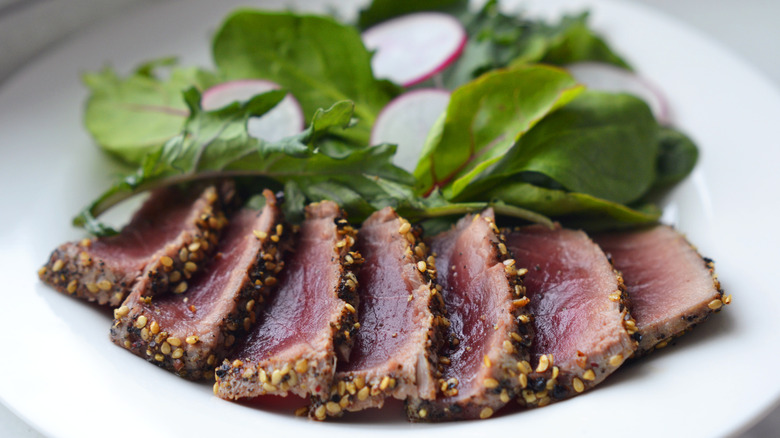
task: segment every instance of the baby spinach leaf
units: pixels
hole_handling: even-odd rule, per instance
[[[216,83],[216,78],[212,73],[196,68],[174,68],[175,60],[170,58],[146,62],[126,77],[121,77],[109,66],[98,72],[84,74],[83,79],[91,93],[86,105],[84,121],[86,127],[99,146],[128,163],[138,165],[146,154],[159,148],[168,140],[180,132],[188,116],[188,109],[182,98],[182,91],[193,86],[202,90]],[[160,71],[164,68],[172,68],[167,78],[163,78]]]
[[[290,91],[300,103],[307,119],[311,118],[317,109],[329,107],[335,101],[350,100],[355,102],[354,114],[358,121],[356,127],[338,134],[362,144],[367,144],[372,126],[377,114],[398,91],[390,83],[374,78],[370,63],[371,55],[363,45],[360,35],[355,28],[341,24],[328,17],[252,10],[239,10],[228,16],[213,39],[213,56],[220,72],[229,79],[260,78],[274,81]]]
[[[439,131],[433,131],[414,173],[418,180],[421,194],[427,195],[437,188],[442,188],[446,198],[454,198],[478,175],[502,157],[518,138],[551,112],[572,100],[582,89],[566,71],[557,68],[539,65],[507,70],[493,71],[454,91]]]
[[[659,130],[658,136],[659,146],[656,171],[656,178],[654,182],[654,188],[666,188],[679,182],[687,176],[693,169],[698,159],[698,150],[693,141],[680,131],[668,127],[664,127]]]
[[[472,194],[479,191],[479,185],[488,186],[500,184],[507,178],[525,172],[534,172],[544,175],[559,184],[568,191],[586,194],[608,201],[625,204],[637,200],[648,190],[654,181],[658,146],[657,138],[658,126],[648,106],[641,99],[625,94],[613,94],[587,91],[540,122],[516,143],[494,168],[477,183],[469,188]]]

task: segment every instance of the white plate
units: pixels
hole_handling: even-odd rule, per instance
[[[69,437],[122,435],[147,436],[193,436],[245,434],[282,435],[354,433],[382,436],[403,432],[409,436],[436,433],[460,436],[512,431],[578,436],[688,434],[699,436],[724,435],[741,430],[769,410],[780,394],[780,380],[773,374],[780,357],[780,305],[773,280],[780,239],[775,221],[780,178],[774,168],[780,159],[775,126],[780,114],[780,94],[760,75],[699,35],[677,23],[635,5],[603,1],[534,1],[528,9],[552,14],[592,5],[594,26],[669,96],[674,118],[697,142],[703,151],[696,171],[671,197],[667,212],[703,253],[717,260],[724,288],[734,295],[734,303],[674,346],[619,371],[604,384],[589,394],[545,408],[483,421],[411,426],[391,412],[353,416],[352,422],[317,423],[290,416],[284,408],[271,412],[217,399],[208,384],[194,384],[175,377],[112,345],[107,339],[110,313],[52,291],[37,280],[36,271],[56,244],[83,236],[68,220],[107,185],[117,168],[94,148],[80,121],[85,93],[78,74],[111,63],[122,72],[151,57],[178,54],[184,64],[209,65],[209,38],[220,19],[240,1],[214,2],[203,0],[169,2],[141,8],[91,29],[30,64],[0,89],[0,185],[2,192],[0,264],[3,302],[0,306],[0,399],[22,418],[47,435]],[[326,10],[323,1],[300,2],[300,8]],[[291,3],[271,0],[265,4],[280,8]]]

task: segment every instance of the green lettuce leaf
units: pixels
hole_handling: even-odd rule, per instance
[[[214,74],[198,68],[174,68],[175,60],[170,57],[145,63],[126,77],[121,77],[109,66],[98,72],[84,74],[83,79],[91,93],[86,105],[84,120],[85,126],[100,147],[130,164],[139,164],[145,155],[160,148],[167,141],[179,133],[188,116],[188,108],[182,97],[182,91],[194,86],[202,90],[216,83]],[[167,78],[163,78],[160,69],[171,68]]]
[[[502,157],[522,135],[551,112],[572,100],[582,89],[566,71],[557,68],[539,65],[523,67],[517,69],[493,71],[454,91],[442,123],[431,133],[414,173],[418,180],[419,194],[429,194],[437,188],[441,188],[448,199],[455,197],[474,179]]]

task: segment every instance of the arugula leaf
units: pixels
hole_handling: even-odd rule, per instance
[[[360,35],[355,28],[341,24],[328,17],[250,10],[239,10],[228,16],[213,39],[213,56],[220,72],[229,79],[256,78],[271,80],[290,90],[300,103],[307,118],[311,118],[317,109],[327,107],[336,101],[350,100],[356,103],[355,112],[358,122],[355,128],[335,133],[361,144],[368,144],[371,128],[378,113],[392,97],[400,92],[391,83],[374,78],[370,63],[371,55],[363,45]]]
[[[145,155],[161,147],[165,142],[179,133],[188,116],[188,109],[182,98],[182,91],[193,86],[202,90],[216,83],[215,75],[199,68],[175,68],[175,58],[165,58],[144,63],[126,77],[121,77],[109,66],[98,72],[85,74],[82,79],[91,92],[86,107],[84,118],[85,125],[99,146],[128,163],[139,164]],[[163,79],[159,71],[164,68],[172,68],[168,77]]]
[[[462,85],[488,71],[508,67],[513,67],[540,62],[557,65],[563,65],[579,61],[588,60],[606,62],[624,68],[630,69],[629,65],[618,55],[597,35],[587,26],[588,12],[572,16],[565,16],[557,23],[551,24],[539,19],[529,19],[520,14],[511,15],[501,12],[498,0],[491,0],[484,5],[481,10],[474,14],[466,13],[460,14],[461,19],[466,27],[469,39],[463,53],[455,65],[444,72],[444,83],[452,88]]]
[[[511,177],[483,194],[481,198],[494,199],[499,199],[508,204],[527,209],[535,212],[553,217],[562,217],[585,213],[594,216],[598,215],[611,218],[623,223],[640,224],[656,221],[660,216],[658,209],[651,206],[645,206],[635,209],[619,203],[612,202],[586,194],[540,187],[523,181],[513,181]]]
[[[570,101],[583,90],[566,71],[556,68],[538,65],[509,70],[493,71],[454,91],[444,119],[430,135],[414,174],[418,179],[419,194],[429,195],[435,188],[443,188],[445,197],[450,199],[458,195],[478,175],[501,158],[521,136],[549,113]]]
[[[428,11],[434,11],[453,12],[465,10],[468,6],[468,0],[421,0],[409,1],[387,0],[374,0],[368,7],[360,11],[358,21],[358,25],[361,29],[365,29],[375,24],[403,15],[417,12]]]
[[[471,194],[464,194],[465,199],[469,199],[482,187],[503,184],[506,179],[522,173],[533,172],[543,175],[569,191],[583,193],[611,202],[628,203],[636,200],[648,191],[655,178],[656,159],[658,152],[657,132],[659,128],[647,104],[634,96],[623,94],[612,94],[588,91],[540,122],[516,143],[494,168],[479,181],[469,187]]]

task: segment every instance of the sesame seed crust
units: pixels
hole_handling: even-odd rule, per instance
[[[357,232],[346,220],[345,213],[329,200],[307,206],[306,210],[307,220],[327,217],[334,209],[337,213],[334,218],[334,253],[332,259],[338,271],[337,282],[332,292],[338,308],[331,316],[328,332],[317,336],[325,341],[311,341],[317,348],[299,344],[269,358],[224,360],[215,372],[214,394],[225,399],[234,399],[269,394],[286,396],[290,392],[303,397],[312,395],[322,397],[326,395],[335,375],[337,357],[348,358],[358,321],[355,310],[358,306],[357,281],[354,271],[363,261],[361,255],[353,250]]]
[[[517,363],[518,372],[522,374],[521,390],[517,397],[517,403],[526,408],[540,407],[575,396],[597,385],[618,368],[633,354],[637,346],[635,321],[629,313],[630,303],[622,277],[595,243],[584,232],[562,229],[558,224],[553,230],[537,225],[517,228],[515,232],[505,231],[509,238],[510,249],[514,250],[518,258],[535,266],[533,274],[529,274],[526,284],[530,291],[531,308],[536,309],[544,298],[550,299],[550,293],[556,293],[555,298],[564,302],[573,295],[582,296],[581,306],[592,296],[592,303],[578,311],[586,312],[588,316],[580,315],[580,318],[598,315],[599,327],[609,327],[609,331],[582,339],[573,357],[557,357],[550,351],[540,351],[531,346],[535,355],[530,361]],[[554,267],[557,272],[549,272],[550,265],[537,265],[539,254],[546,254],[547,247],[556,247],[555,254],[564,259],[575,259],[579,262]],[[565,282],[579,282],[580,286],[575,290],[564,287]],[[574,338],[569,338],[564,342],[571,343]],[[540,337],[544,335],[536,325]],[[556,311],[547,307],[548,312]]]
[[[192,380],[200,380],[212,378],[214,370],[237,340],[244,336],[256,321],[257,311],[263,306],[274,287],[268,280],[276,277],[283,267],[282,257],[287,243],[286,237],[275,232],[276,227],[282,224],[282,217],[272,192],[265,190],[266,205],[262,214],[251,212],[239,213],[251,218],[250,226],[258,227],[265,226],[266,238],[261,240],[254,235],[245,235],[242,239],[250,240],[245,245],[244,254],[238,257],[231,273],[231,278],[223,289],[208,292],[219,295],[218,305],[199,321],[194,329],[168,325],[159,317],[162,307],[157,307],[155,297],[146,296],[141,286],[151,287],[152,282],[140,282],[120,308],[115,311],[115,319],[111,331],[112,341],[139,356],[182,377]],[[187,306],[187,295],[184,291],[184,297],[178,306]],[[277,236],[276,240],[271,239],[270,235]]]
[[[593,236],[595,240],[610,254],[616,267],[623,270],[629,295],[636,283],[643,283],[647,281],[638,279],[637,265],[634,259],[640,254],[656,251],[655,245],[662,245],[666,251],[676,250],[671,255],[665,254],[654,267],[668,282],[675,278],[675,290],[667,293],[681,293],[686,290],[688,284],[698,284],[701,289],[696,292],[695,299],[686,299],[685,307],[675,309],[676,313],[662,316],[645,317],[644,307],[640,307],[635,310],[637,334],[639,345],[634,357],[638,358],[665,347],[676,338],[685,334],[714,314],[720,312],[732,299],[730,295],[725,295],[718,278],[713,260],[702,256],[692,244],[680,233],[668,226],[661,225],[637,231],[610,233]],[[680,279],[668,276],[666,272],[678,266],[687,266],[686,279]],[[663,286],[650,282],[641,287],[655,294],[661,293]],[[630,242],[631,246],[624,250],[622,246]],[[679,298],[674,302],[680,302]]]
[[[503,271],[503,291],[496,285],[491,293],[496,294],[496,300],[502,308],[499,319],[491,321],[493,334],[488,342],[487,352],[481,359],[478,375],[466,377],[476,380],[478,386],[469,387],[465,393],[460,381],[464,376],[451,375],[449,369],[454,353],[463,348],[463,344],[451,331],[449,346],[439,359],[439,368],[442,374],[438,382],[439,390],[436,401],[412,397],[407,402],[407,417],[414,422],[431,422],[466,419],[488,419],[521,391],[517,363],[529,359],[528,347],[533,339],[532,317],[527,306],[522,277],[527,271],[522,267],[517,266],[511,252],[507,249],[504,237],[497,227],[491,209],[480,215],[468,216],[460,221],[454,229],[445,233],[461,232],[468,227],[468,223],[480,221],[487,226],[486,238],[490,243],[487,256]],[[437,260],[440,274],[445,269]],[[443,301],[448,302],[448,296],[445,292]]]
[[[392,272],[409,288],[408,309],[415,317],[413,332],[406,335],[406,342],[394,352],[392,359],[382,365],[337,372],[327,397],[313,398],[309,410],[309,417],[316,420],[323,420],[329,416],[341,416],[346,411],[354,412],[373,407],[381,408],[387,396],[402,400],[412,396],[433,400],[436,394],[436,379],[439,375],[437,353],[443,341],[444,315],[444,303],[435,283],[436,273],[435,261],[429,254],[428,247],[422,240],[422,229],[411,225],[408,221],[398,216],[392,208],[388,207],[373,214],[363,225],[362,233],[382,242],[382,248],[392,253],[390,257],[399,259],[402,272]],[[369,266],[366,261],[360,269],[388,269],[380,266]],[[405,318],[404,314],[385,316],[389,318]],[[372,259],[370,251],[364,254],[368,261]],[[358,288],[361,295],[370,291]],[[364,324],[360,330],[368,329]]]
[[[39,270],[40,279],[60,292],[103,305],[119,306],[139,279],[148,276],[152,281],[153,287],[148,294],[158,293],[175,287],[191,275],[189,271],[181,271],[184,264],[179,261],[179,252],[197,242],[209,242],[189,256],[194,260],[202,259],[209,254],[207,244],[213,246],[219,236],[219,232],[224,223],[223,204],[233,198],[233,183],[224,182],[218,187],[208,186],[193,203],[189,215],[176,238],[168,242],[138,268],[127,270],[93,253],[92,248],[97,242],[110,244],[113,237],[86,239],[76,242],[67,242],[53,251],[44,267]],[[176,281],[170,276],[170,272],[186,272]],[[169,259],[172,263],[169,268],[162,263]]]

